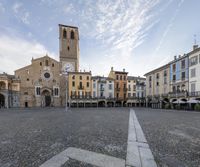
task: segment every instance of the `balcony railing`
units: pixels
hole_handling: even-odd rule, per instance
[[[120,91],[120,88],[115,88],[116,91]]]
[[[183,91],[185,92],[169,92],[169,96],[172,97],[187,97],[188,95],[187,91]]]
[[[83,90],[84,88],[84,86],[78,86],[78,89]]]
[[[128,89],[127,88],[123,88],[123,90],[125,93]]]
[[[189,96],[192,97],[200,97],[200,91],[195,91],[197,92],[189,92]]]

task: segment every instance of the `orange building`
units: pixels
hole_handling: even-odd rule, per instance
[[[128,73],[127,71],[126,73],[124,68],[123,71],[114,71],[112,66],[110,73],[109,74],[109,78],[113,78],[115,81],[114,85],[115,89],[114,92],[116,100],[116,106],[124,106],[126,105],[127,95],[127,77]]]

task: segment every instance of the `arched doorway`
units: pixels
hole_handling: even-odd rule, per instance
[[[52,106],[51,105],[51,94],[49,90],[45,90],[42,92],[43,100],[43,106],[48,107]]]
[[[5,99],[4,95],[0,94],[0,108],[6,107],[5,106]]]

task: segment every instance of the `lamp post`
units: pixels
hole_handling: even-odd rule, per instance
[[[66,109],[64,110],[68,111],[68,72],[66,75]]]

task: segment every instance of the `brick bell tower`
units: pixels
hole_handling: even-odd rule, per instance
[[[59,24],[59,51],[60,57],[61,69],[62,73],[66,73],[66,69],[70,68],[74,70],[72,71],[79,71],[79,36],[78,27],[76,27],[65,25]]]

